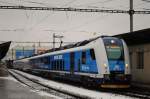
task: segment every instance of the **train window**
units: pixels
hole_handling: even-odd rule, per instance
[[[43,63],[44,62],[44,58],[40,58],[40,62]]]
[[[58,67],[57,63],[57,59],[55,62],[55,70],[57,70],[57,65]]]
[[[80,71],[80,59],[78,59],[78,71]]]
[[[61,70],[61,64],[62,66],[61,61],[61,60],[59,60],[59,70]]]
[[[47,57],[47,61],[49,65],[50,63],[50,57]]]
[[[43,60],[44,65],[45,64],[49,64],[49,57],[44,57]]]
[[[54,65],[55,65],[53,60],[52,63],[52,70],[54,70]]]
[[[84,50],[82,53],[82,64],[86,64],[86,52]]]
[[[90,53],[92,61],[93,60],[95,60],[95,56],[94,49],[90,49]]]
[[[58,68],[58,61],[56,60],[55,62],[56,66],[55,64],[55,70],[59,69]]]
[[[54,65],[53,66],[54,70],[56,70],[56,64],[57,66],[56,61],[54,61]]]
[[[62,60],[60,60],[60,70],[62,70]]]
[[[54,62],[52,60],[51,63],[51,67],[53,71],[54,66]]]
[[[57,60],[54,61],[55,65],[54,67],[56,71],[57,69]]]
[[[122,41],[118,39],[111,39],[105,38],[103,39],[106,51],[108,59],[109,60],[124,60],[124,53]]]
[[[62,62],[62,69],[63,71],[65,66],[64,63],[64,59]]]
[[[57,70],[60,70],[60,60],[57,60]]]
[[[75,63],[74,60],[75,54],[76,53],[72,52],[70,54],[70,72],[73,73],[74,71],[74,67]]]

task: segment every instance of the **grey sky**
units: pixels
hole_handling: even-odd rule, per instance
[[[129,32],[129,15],[127,14],[114,14],[102,13],[70,12],[65,12],[43,11],[36,11],[14,10],[0,9],[0,40],[3,41],[11,40],[22,41],[52,41],[52,34],[55,33],[60,34],[65,36],[64,41],[78,41],[96,36],[101,35],[111,35]],[[66,7],[85,8],[89,8],[110,9],[117,9],[128,10],[129,8],[129,0],[0,0],[0,5],[15,5],[34,6],[38,6],[59,7]],[[146,28],[150,28],[150,15],[134,15],[134,30],[138,30]],[[150,4],[149,0],[134,0],[134,6],[135,10],[150,10]]]

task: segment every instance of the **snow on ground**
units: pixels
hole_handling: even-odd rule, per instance
[[[47,97],[45,98],[47,99],[64,99],[60,97],[58,97],[56,96],[46,92],[37,90],[31,90],[29,91],[34,92],[40,95],[41,96]]]
[[[63,99],[61,97],[57,97],[57,96],[51,94],[44,91],[37,90],[33,89],[30,89],[31,92],[34,92],[41,96],[47,97],[46,98],[47,99]],[[0,77],[0,79],[10,80],[20,83],[22,86],[27,87],[28,87],[28,86],[22,83],[21,83],[17,80],[11,76],[7,76],[9,77]],[[45,98],[44,98],[44,99],[45,99]]]
[[[8,80],[12,80],[13,81],[18,82],[16,79],[11,76],[7,76],[9,77],[0,77],[0,79]]]
[[[31,79],[34,79],[45,85],[50,86],[50,87],[64,91],[73,93],[77,95],[90,97],[96,99],[132,99],[131,97],[120,95],[103,92],[100,92],[86,89],[84,88],[80,88],[73,86],[62,83],[57,82],[49,80],[36,76],[29,74],[19,71],[15,70],[17,72],[22,74],[27,77]]]

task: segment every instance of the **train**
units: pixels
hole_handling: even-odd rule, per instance
[[[41,74],[45,74],[49,75],[50,78],[59,78],[65,80],[69,80],[89,86],[93,85],[102,88],[129,88],[130,86],[131,75],[130,71],[131,71],[130,67],[129,54],[128,48],[124,40],[119,38],[107,36],[100,36],[98,37],[68,45],[60,47],[61,48],[54,48],[45,53],[25,58],[14,60],[13,67],[14,69],[18,69],[26,71],[29,71],[33,73]]]

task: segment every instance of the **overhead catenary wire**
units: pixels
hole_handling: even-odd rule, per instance
[[[38,41],[40,42],[32,41],[10,41],[13,43],[34,43],[32,44],[37,43],[53,43],[53,42],[45,41]],[[62,42],[65,43],[77,43],[75,42]],[[4,43],[2,42],[9,42],[7,41],[0,41],[0,42]],[[61,43],[59,42],[55,42],[56,43]]]
[[[98,22],[98,19],[102,20],[102,19],[107,17],[108,15],[109,17],[108,13],[107,15],[101,16],[99,16],[91,20],[89,20],[75,27],[70,28],[69,30],[79,29],[80,28],[84,27],[93,23],[96,22]],[[89,23],[90,23],[90,24],[89,24]]]
[[[36,24],[34,26],[30,27],[30,31],[31,30],[35,29],[33,28],[45,21],[49,16],[49,15],[53,15],[55,13],[53,12],[54,13],[49,13],[40,20],[36,22]],[[62,7],[67,6],[72,3],[78,0],[73,0],[69,2],[68,2],[65,4],[60,7]],[[67,13],[68,12],[65,12],[67,20],[68,18],[69,20],[69,17]],[[44,4],[45,3],[39,3],[45,5],[47,7],[49,6]],[[26,0],[22,0],[24,1]],[[33,2],[32,1],[32,3],[33,3]],[[34,3],[35,3],[35,2],[34,1]],[[38,2],[37,1],[37,3],[38,3]]]
[[[0,9],[16,9],[31,10],[44,10],[59,11],[66,11],[64,12],[69,11],[84,12],[96,12],[111,13],[124,13],[132,15],[135,14],[150,14],[150,11],[140,11],[130,10],[132,9],[128,10],[114,10],[110,9],[112,10],[108,10],[104,9],[106,10],[100,9],[92,9],[86,8],[88,9],[84,8],[83,9],[81,8],[77,8],[69,7],[65,8],[61,7],[36,7],[22,6],[0,6]],[[110,1],[114,1],[112,0],[107,0],[104,2]]]

